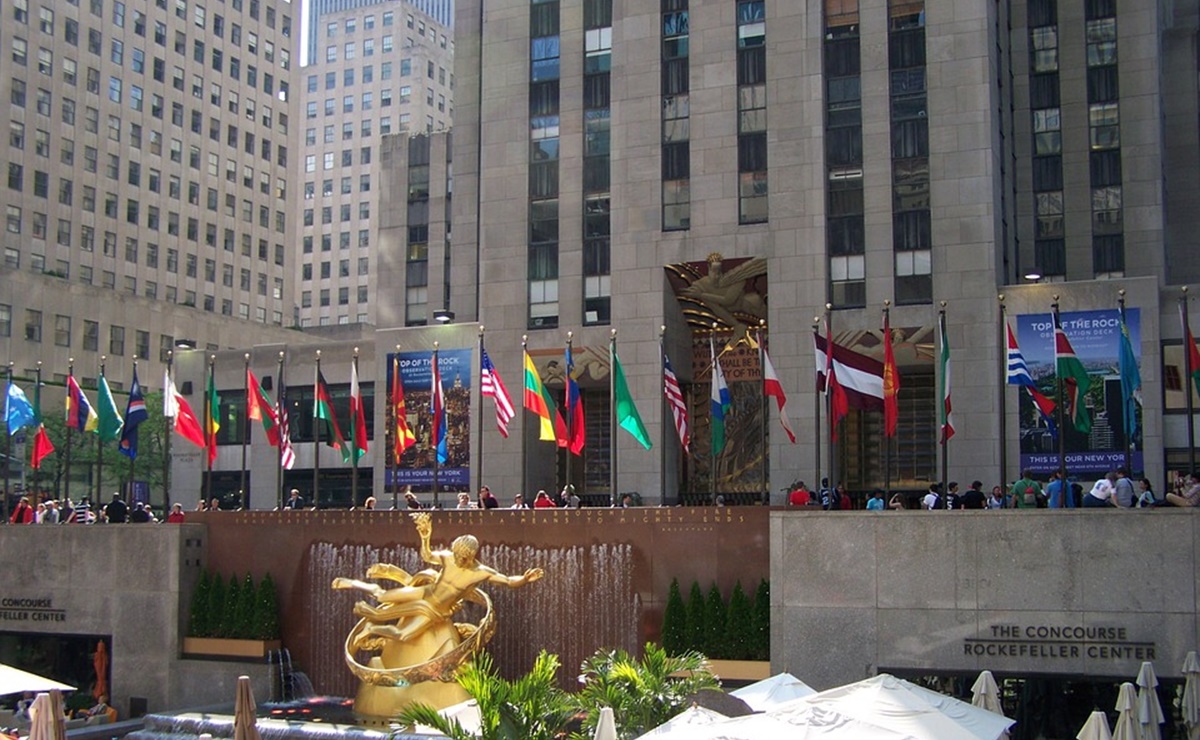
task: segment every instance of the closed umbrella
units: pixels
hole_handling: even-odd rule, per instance
[[[1098,710],[1092,712],[1088,719],[1077,735],[1077,740],[1112,740],[1112,735],[1104,712]]]
[[[1118,717],[1113,733],[1113,740],[1142,740],[1141,728],[1137,718],[1137,694],[1133,683],[1125,682],[1120,687],[1115,707],[1118,712]]]
[[[1143,740],[1161,740],[1161,730],[1160,726],[1165,720],[1157,694],[1158,680],[1151,662],[1142,663],[1136,682],[1138,687],[1137,708],[1138,717]]]
[[[93,665],[96,675],[95,685],[93,691],[93,696],[96,700],[100,700],[102,696],[106,696],[108,692],[107,678],[109,661],[106,646],[104,641],[100,639],[93,657]]]
[[[980,673],[972,687],[972,705],[1003,716],[1003,709],[1001,704],[999,688],[992,673],[987,669]],[[1006,739],[1010,736],[1006,730],[1000,737]]]
[[[617,740],[618,738],[613,710],[609,707],[602,707],[593,737],[593,740]]]
[[[256,707],[249,676],[239,676],[237,684],[235,700],[234,723],[234,740],[261,740],[256,721]]]
[[[1200,659],[1195,651],[1188,651],[1182,669],[1185,679],[1182,701],[1183,716],[1188,730],[1190,740],[1200,740]]]
[[[28,740],[54,740],[54,718],[51,712],[51,707],[48,693],[38,693],[29,708],[30,723]]]

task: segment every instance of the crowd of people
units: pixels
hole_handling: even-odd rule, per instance
[[[974,480],[965,491],[957,481],[931,483],[926,493],[917,500],[905,493],[894,493],[886,503],[881,488],[871,492],[863,507],[867,510],[902,510],[908,508],[928,510],[965,510],[1107,508],[1130,509],[1166,506],[1189,507],[1200,506],[1200,472],[1174,472],[1170,483],[1171,491],[1161,498],[1157,496],[1149,479],[1134,479],[1123,466],[1100,477],[1088,488],[1077,481],[1063,478],[1059,471],[1052,472],[1044,483],[1029,470],[1023,471],[1021,478],[1007,486],[995,485],[985,494],[982,481]],[[842,483],[831,488],[827,479],[823,479],[817,492],[811,492],[801,480],[793,485],[788,497],[788,506],[810,506],[828,510],[845,510],[857,508]]]
[[[10,524],[57,524],[130,523],[183,523],[184,515],[181,504],[175,503],[165,517],[160,519],[150,504],[139,501],[130,506],[119,493],[113,492],[111,501],[103,506],[93,506],[89,499],[85,498],[76,503],[67,498],[59,500],[43,495],[34,497],[37,501],[36,506],[28,495],[21,497],[11,511],[8,520]]]

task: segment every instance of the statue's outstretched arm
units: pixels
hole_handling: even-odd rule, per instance
[[[432,531],[432,524],[430,515],[427,513],[417,513],[409,515],[413,520],[420,538],[420,555],[423,561],[430,564],[440,564],[440,560],[436,559],[430,547],[430,539]]]
[[[532,568],[527,570],[524,574],[517,576],[508,576],[497,572],[489,568],[490,573],[488,582],[507,586],[511,588],[516,588],[541,579],[544,575],[543,569],[539,568]]]

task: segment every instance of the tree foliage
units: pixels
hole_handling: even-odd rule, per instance
[[[584,737],[592,737],[602,707],[612,707],[618,735],[622,740],[637,737],[662,724],[686,708],[691,695],[700,690],[719,688],[719,680],[708,670],[706,656],[694,651],[673,655],[660,647],[648,642],[641,661],[621,650],[599,651],[583,663],[580,679],[584,684],[577,696],[580,706],[586,713]]]
[[[258,597],[258,590],[254,583],[252,576],[248,571],[239,589],[237,601],[230,606],[234,616],[233,628],[228,636],[237,639],[256,639],[255,626],[256,605]]]
[[[188,636],[201,637],[209,635],[209,607],[211,580],[207,571],[202,571],[200,578],[192,595],[190,610]]]
[[[690,649],[699,650],[704,646],[707,634],[705,624],[705,603],[704,596],[699,583],[694,581],[690,589],[687,605],[687,644]]]
[[[766,579],[762,579],[756,591],[753,609],[751,653],[755,660],[770,660],[770,617],[771,611],[769,583]]]
[[[753,659],[753,651],[752,647],[754,623],[751,602],[745,593],[739,580],[732,591],[726,615],[725,638],[725,657],[734,660],[744,660]]]
[[[709,656],[718,657],[723,657],[727,656],[726,608],[724,599],[715,581],[710,587],[705,605],[705,636],[703,646],[703,652]]]
[[[276,640],[280,638],[279,605],[277,589],[269,573],[262,578],[256,596],[253,638],[264,640]]]
[[[677,579],[673,579],[670,586],[668,598],[663,614],[662,633],[661,641],[664,649],[671,654],[679,654],[688,649],[687,634],[687,611]]]
[[[413,705],[403,710],[396,720],[403,725],[421,724],[431,727],[453,740],[506,740],[510,738],[521,738],[531,740],[553,740],[562,736],[576,711],[571,697],[556,686],[556,679],[559,663],[556,655],[542,651],[537,657],[530,673],[512,681],[501,678],[488,653],[482,653],[460,670],[457,682],[477,702],[480,715],[480,729],[478,733],[466,731],[457,720],[444,718],[432,707],[422,704]]]

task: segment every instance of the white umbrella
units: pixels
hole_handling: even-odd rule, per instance
[[[29,708],[30,722],[28,740],[55,740],[56,733],[55,731],[56,719],[53,714],[52,704],[48,693],[38,693]],[[58,720],[61,722],[61,715]]]
[[[1137,708],[1138,720],[1141,726],[1142,737],[1146,740],[1161,740],[1161,730],[1160,726],[1164,721],[1164,717],[1158,697],[1156,689],[1158,682],[1152,663],[1147,661],[1142,663],[1136,682],[1138,686]]]
[[[987,669],[980,673],[972,687],[972,705],[1003,716],[1003,714],[999,688],[992,673]],[[1009,736],[1006,730],[1000,737],[1007,739]]]
[[[1076,736],[1077,740],[1112,740],[1112,735],[1106,718],[1104,712],[1098,710],[1093,711],[1084,725]]]
[[[261,740],[261,736],[257,728],[256,706],[249,676],[239,676],[236,688],[234,718],[234,740]]]
[[[593,736],[593,740],[618,740],[613,710],[609,707],[602,707],[600,713],[595,731]]]
[[[1137,718],[1137,697],[1136,690],[1132,683],[1125,682],[1120,687],[1117,701],[1115,707],[1119,713],[1116,725],[1113,732],[1113,740],[1142,740],[1141,728]]]
[[[68,691],[72,691],[76,688],[71,686],[0,663],[0,695],[4,695],[25,692],[43,692],[55,689]]]
[[[1188,651],[1182,669],[1185,679],[1182,701],[1183,716],[1188,729],[1190,740],[1200,740],[1200,659],[1195,651]]]
[[[855,740],[918,740],[929,737],[944,740],[962,735],[926,735],[916,736],[889,726],[876,725],[845,716],[831,709],[810,705],[802,698],[770,712],[752,714],[734,718],[723,718],[709,724],[677,725],[671,728],[664,725],[641,738],[680,740],[773,740],[777,738],[792,740],[822,740],[826,738],[839,738]]]
[[[784,672],[730,692],[730,694],[742,700],[755,711],[768,711],[792,700],[817,693],[814,689],[790,673]]]
[[[637,740],[653,738],[664,738],[672,736],[682,738],[693,738],[699,734],[699,730],[705,726],[724,721],[729,718],[716,712],[706,708],[694,705],[657,727],[640,736]]]
[[[797,700],[832,710],[844,716],[918,738],[976,738],[980,740],[997,740],[1014,722],[1003,716],[919,686],[887,674],[881,674],[874,677]]]

